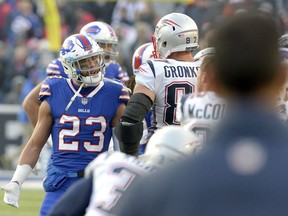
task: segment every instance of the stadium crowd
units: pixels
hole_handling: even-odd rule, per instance
[[[193,212],[200,216],[209,211],[220,213],[227,207],[226,200],[239,200],[222,215],[229,215],[239,209],[247,215],[271,213],[288,210],[282,198],[275,199],[266,195],[272,192],[263,190],[269,187],[277,195],[287,175],[274,167],[286,161],[287,121],[287,67],[288,45],[286,1],[255,1],[235,0],[223,1],[195,0],[189,3],[171,3],[164,6],[157,2],[134,1],[100,2],[53,1],[56,10],[60,17],[60,49],[51,49],[51,31],[47,27],[47,1],[9,0],[1,2],[0,7],[6,14],[2,28],[3,64],[2,103],[21,104],[23,109],[19,115],[22,121],[34,127],[23,144],[17,166],[10,182],[3,186],[5,203],[19,209],[19,199],[22,185],[40,160],[44,149],[48,146],[48,160],[44,166],[43,187],[46,193],[38,215],[141,215],[189,215]],[[202,196],[211,200],[211,209],[202,204]],[[71,208],[76,194],[83,198]],[[249,208],[243,210],[242,206],[247,204],[247,197],[251,202]],[[201,203],[197,206],[189,205],[190,200]],[[217,170],[215,178],[218,183],[214,183],[212,170]],[[143,199],[140,203],[136,200],[139,193]],[[272,173],[281,177],[273,179]],[[167,194],[167,200],[163,200],[163,194]],[[263,205],[257,205],[260,198]],[[208,160],[213,157],[213,164]]]
[[[155,1],[127,1],[123,0],[104,2],[106,1],[85,1],[55,0],[60,17],[61,25],[61,39],[63,41],[68,36],[79,31],[84,25],[92,21],[103,21],[111,25],[115,30],[118,36],[120,53],[118,60],[120,64],[127,71],[130,76],[133,74],[131,67],[131,60],[134,50],[141,45],[150,41],[150,37],[157,21],[165,14],[172,12],[181,12],[192,17],[197,24],[199,29],[199,41],[200,49],[206,48],[209,36],[213,30],[213,26],[238,11],[245,9],[259,9],[273,17],[276,21],[282,33],[285,33],[288,27],[287,15],[288,7],[288,0],[283,0],[281,5],[276,1],[270,0],[266,1],[254,0],[202,0],[180,1],[162,3]],[[1,49],[0,54],[0,103],[7,104],[20,104],[29,90],[45,77],[45,69],[50,60],[56,57],[58,53],[49,49],[49,42],[47,38],[47,31],[44,14],[45,9],[43,1],[31,0],[2,0],[0,3],[0,45]]]

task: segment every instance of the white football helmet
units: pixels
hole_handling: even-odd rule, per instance
[[[280,59],[281,63],[288,64],[288,48],[279,48]]]
[[[80,31],[81,34],[86,34],[92,37],[99,45],[104,51],[105,64],[106,63],[110,63],[110,61],[116,61],[118,57],[119,53],[118,42],[118,38],[114,30],[111,26],[104,22],[99,21],[95,21],[89,23],[82,27]]]
[[[153,45],[151,41],[150,43],[146,43],[142,45],[137,48],[133,55],[132,61],[132,65],[134,74],[138,72],[139,67],[149,59],[153,57]]]
[[[90,86],[97,85],[103,79],[105,71],[105,66],[103,58],[103,51],[94,40],[90,37],[86,35],[80,34],[74,34],[65,39],[61,48],[60,53],[60,59],[63,66],[64,70],[68,77],[80,83],[84,83],[85,85]]]
[[[154,34],[152,38],[156,55],[155,57],[166,58],[172,53],[182,51],[194,50],[198,48],[198,28],[196,24],[193,19],[188,16],[184,14],[178,13],[170,13],[159,20],[156,26]]]
[[[201,50],[197,53],[196,54],[194,57],[194,61],[203,60],[205,56],[210,55],[216,54],[215,53],[215,49],[213,47],[209,47]]]
[[[279,47],[282,48],[288,48],[288,34],[286,34],[282,35],[279,39],[278,44],[279,42]]]
[[[151,167],[157,169],[175,162],[180,159],[186,158],[188,156],[196,153],[200,148],[200,144],[197,137],[193,132],[186,130],[179,126],[172,125],[166,126],[158,130],[153,134],[149,140],[144,154],[141,159],[143,159],[146,164]]]

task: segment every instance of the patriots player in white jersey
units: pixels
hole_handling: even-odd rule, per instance
[[[214,84],[214,56],[215,52],[213,48],[206,48],[195,55],[195,59],[202,62],[200,68],[198,75],[197,89],[197,93],[188,94],[183,96],[177,106],[177,118],[181,123],[184,128],[190,130],[194,132],[202,143],[204,146],[207,141],[213,132],[216,125],[224,116],[226,111],[226,104],[222,98],[217,94],[217,88]]]
[[[199,63],[194,61],[192,51],[198,48],[198,28],[195,22],[191,18],[184,14],[178,13],[171,13],[161,18],[156,26],[153,38],[153,42],[155,58],[149,60],[139,67],[139,71],[136,75],[136,83],[133,94],[124,112],[120,122],[116,127],[116,134],[120,142],[121,150],[128,154],[137,155],[138,151],[139,141],[142,137],[143,127],[142,121],[145,115],[154,103],[154,113],[157,129],[167,125],[176,125],[180,123],[176,121],[176,107],[179,100],[182,95],[196,91],[197,75],[199,67]]]
[[[124,83],[129,80],[129,77],[127,72],[122,69],[122,68],[117,61],[118,55],[119,55],[118,46],[118,38],[113,28],[108,24],[104,22],[100,21],[95,21],[87,24],[81,28],[80,33],[82,34],[86,34],[92,37],[104,51],[104,57],[106,69],[105,73],[105,77],[113,80],[120,81]]]
[[[81,215],[91,216],[94,215],[102,216],[107,215],[117,215],[114,208],[120,198],[129,188],[132,183],[146,175],[168,166],[197,152],[199,146],[197,138],[194,134],[178,126],[166,126],[159,130],[152,136],[147,145],[146,151],[141,159],[137,159],[136,157],[119,152],[107,152],[101,154],[88,165],[85,170],[85,178],[74,185],[63,195],[48,215],[50,216]],[[73,202],[76,196],[79,202]]]
[[[111,82],[103,80],[105,66],[104,63],[103,51],[95,41],[88,36],[80,34],[76,34],[66,38],[63,44],[60,53],[61,62],[65,71],[68,75],[70,79],[66,79],[60,76],[49,77],[42,83],[39,99],[43,101],[40,106],[38,120],[32,135],[21,154],[17,168],[10,182],[6,185],[1,187],[5,192],[4,197],[4,202],[15,207],[19,207],[18,203],[21,186],[35,165],[42,149],[50,134],[52,134],[53,150],[50,162],[43,181],[43,186],[46,192],[46,194],[40,210],[40,215],[46,215],[49,210],[57,200],[66,190],[70,186],[77,181],[83,176],[85,167],[96,157],[101,153],[107,151],[110,139],[113,133],[113,128],[120,118],[127,102],[129,99],[129,92],[121,85]]]

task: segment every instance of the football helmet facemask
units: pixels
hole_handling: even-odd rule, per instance
[[[153,57],[153,45],[150,41],[150,43],[146,43],[142,45],[137,48],[133,55],[132,62],[133,71],[134,75],[137,73],[140,66],[140,65],[144,64],[147,60]]]
[[[119,47],[118,38],[114,30],[111,26],[104,22],[99,21],[95,21],[89,23],[82,27],[80,31],[81,34],[86,34],[93,38],[103,50],[104,52],[104,59],[106,64],[108,64],[112,61],[116,61],[118,57],[119,53]]]
[[[159,20],[156,26],[154,34],[152,37],[152,43],[153,41],[156,56],[153,57],[163,58],[167,58],[171,53],[175,52],[193,50],[197,49],[199,47],[198,42],[198,28],[196,24],[193,19],[188,16],[184,14],[178,13],[170,13]]]
[[[86,35],[80,34],[75,34],[68,37],[63,43],[62,47],[60,51],[60,59],[62,63],[64,70],[68,77],[79,83],[83,83],[87,86],[91,86],[96,85],[103,79],[105,71],[105,66],[103,56],[103,51],[95,41],[90,37]]]

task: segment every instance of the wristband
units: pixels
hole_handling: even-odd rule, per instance
[[[17,165],[16,171],[15,171],[13,176],[11,180],[11,182],[19,182],[17,183],[21,186],[25,180],[31,172],[32,170],[31,166],[27,164],[22,164],[24,165]]]

